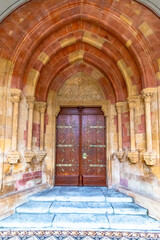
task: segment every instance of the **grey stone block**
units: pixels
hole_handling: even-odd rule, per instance
[[[108,215],[109,222],[110,226],[111,229],[124,230],[160,230],[160,222],[148,216],[141,215],[143,216],[135,215],[118,215],[114,214],[112,215]]]
[[[105,196],[107,202],[133,202],[133,198],[130,197],[124,194],[112,189],[102,188],[102,190]]]
[[[143,208],[136,204],[132,203],[114,203],[110,204],[112,205],[114,213],[117,214],[126,214],[141,215],[146,215],[147,213],[147,209]]]
[[[18,228],[22,229],[25,228],[40,228],[51,227],[52,225],[53,217],[54,219],[54,214],[30,214],[24,213],[22,214],[14,214],[7,218],[1,221],[0,222],[0,227],[3,228]]]
[[[36,201],[48,201],[46,202],[51,201],[55,201],[56,197],[56,195],[59,191],[61,189],[57,188],[56,189],[54,188],[52,189],[46,190],[38,193],[29,197],[29,200]]]
[[[46,201],[42,202],[30,201],[26,203],[25,203],[22,205],[16,208],[16,212],[19,213],[48,213],[51,205],[52,205],[52,202],[44,202]]]
[[[101,192],[101,188],[95,187],[75,187],[71,188],[67,187],[62,187],[56,195],[56,201],[86,201],[101,202],[105,201],[105,197],[102,191]]]
[[[113,213],[113,209],[109,203],[105,202],[54,202],[51,207],[50,210],[51,213],[100,213],[107,213],[111,214]]]
[[[53,222],[53,229],[56,230],[60,229],[63,230],[85,230],[102,229],[106,229],[110,226],[109,225],[107,218],[104,214],[64,214],[56,214],[56,215]]]

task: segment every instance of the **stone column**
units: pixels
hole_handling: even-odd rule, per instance
[[[130,97],[129,99],[128,97],[128,102],[130,113],[130,136],[131,150],[132,151],[128,152],[128,157],[132,163],[137,163],[138,161],[138,151],[136,151],[136,147],[135,130],[135,110],[137,101],[137,97]]]
[[[151,166],[156,164],[157,156],[156,152],[153,151],[152,146],[152,132],[151,115],[151,104],[153,95],[155,91],[155,89],[153,88],[147,88],[142,91],[142,96],[144,100],[145,107],[145,111],[146,129],[146,143],[147,153],[146,151],[143,155],[144,161],[145,161],[147,165],[151,165]]]
[[[21,97],[21,90],[19,89],[10,89],[11,99],[12,104],[13,102],[12,119],[12,139],[11,152],[9,152],[7,159],[9,163],[14,164],[16,164],[20,158],[20,154],[17,149],[18,137],[18,128],[19,110],[19,104]]]
[[[116,107],[118,115],[118,152],[116,154],[119,160],[122,161],[123,161],[123,157],[124,153],[122,149],[122,110],[124,103],[122,102],[118,102],[117,104],[116,102]]]
[[[34,105],[35,97],[31,96],[27,96],[26,99],[28,107],[28,124],[27,141],[27,150],[24,155],[26,162],[29,163],[32,161],[35,155],[33,151],[32,150],[32,137],[33,121],[33,117]]]
[[[38,102],[38,107],[40,114],[40,150],[37,155],[37,159],[38,161],[42,161],[46,155],[46,152],[44,150],[44,121],[46,106],[46,102]]]

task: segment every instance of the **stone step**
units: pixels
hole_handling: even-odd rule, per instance
[[[109,228],[109,223],[106,215],[104,214],[66,214],[62,213],[60,214],[56,214],[55,218],[54,219],[52,227],[53,227],[53,230],[94,230],[98,229],[100,230]]]
[[[41,192],[30,197],[29,199],[33,201],[75,201],[80,201],[84,202],[88,201],[97,202],[101,202],[105,201],[105,196],[102,191],[100,187],[59,187],[45,191]]]
[[[16,213],[95,213],[99,214],[104,213],[113,214],[129,214],[142,215],[146,215],[147,213],[147,209],[141,207],[133,203],[117,203],[97,202],[55,202],[57,201],[51,202],[44,202],[30,201],[26,203],[25,203],[20,206],[16,208]]]
[[[51,213],[95,213],[99,214],[104,213],[112,214],[113,213],[113,209],[111,205],[109,203],[105,202],[54,202],[51,207],[50,210]]]
[[[16,213],[48,213],[50,212],[50,208],[52,204],[52,202],[44,202],[46,201],[42,202],[30,201],[28,202],[23,204],[16,208]]]
[[[125,214],[140,215],[147,215],[147,209],[144,208],[134,203],[111,203],[111,205],[113,208],[113,213],[116,214]]]
[[[145,230],[149,231],[150,230],[154,231],[155,230],[160,231],[160,222],[146,215],[121,215],[113,214],[106,217],[108,217],[110,229],[119,230]]]
[[[28,213],[18,214],[16,213],[1,221],[0,222],[0,228],[17,228],[21,229],[28,228],[40,228],[38,229],[43,228],[52,227],[52,223],[55,215],[53,214],[32,214]]]
[[[30,201],[26,203],[25,203],[20,206],[16,208],[16,213],[99,213],[97,214],[106,213],[111,214],[113,213],[113,209],[111,205],[109,203],[105,202],[55,202],[42,202]]]
[[[133,202],[133,198],[117,191],[113,189],[103,188],[101,188],[103,193],[105,197],[105,200],[108,202],[123,202],[125,203],[129,202]]]

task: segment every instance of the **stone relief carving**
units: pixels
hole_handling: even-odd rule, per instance
[[[79,73],[80,74],[75,75],[66,81],[66,82],[61,88],[58,94],[58,100],[63,100],[70,101],[74,100],[78,101],[99,100],[104,100],[104,95],[102,91],[98,85],[95,80],[87,75]]]

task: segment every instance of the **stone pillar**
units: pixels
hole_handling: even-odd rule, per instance
[[[18,128],[19,110],[19,104],[21,97],[21,90],[19,89],[10,89],[11,99],[12,104],[13,102],[12,119],[12,139],[11,152],[9,152],[7,159],[9,163],[14,164],[16,164],[20,158],[20,154],[17,149],[18,137]]]
[[[27,150],[24,155],[26,162],[29,163],[32,161],[35,155],[33,151],[32,150],[32,137],[33,121],[33,117],[34,105],[35,97],[31,96],[27,96],[26,99],[28,107],[28,124],[27,141]]]
[[[136,147],[135,130],[135,110],[137,101],[137,97],[130,97],[129,99],[128,97],[128,102],[130,113],[130,136],[131,150],[132,151],[128,152],[128,157],[132,163],[137,163],[138,161],[138,151],[136,151]]]
[[[147,165],[151,165],[151,166],[156,164],[157,156],[156,152],[153,151],[152,146],[152,132],[151,115],[151,104],[153,95],[155,91],[155,89],[153,88],[147,88],[142,91],[142,96],[144,100],[145,107],[145,111],[146,129],[146,143],[147,153],[146,151],[143,155],[143,158]]]
[[[122,161],[123,161],[123,157],[124,153],[122,149],[122,110],[124,103],[122,102],[118,102],[117,104],[116,102],[116,107],[118,115],[118,152],[116,154],[119,160]]]
[[[44,121],[46,106],[46,102],[38,102],[37,105],[38,103],[38,107],[40,114],[40,150],[37,155],[37,159],[38,161],[42,161],[46,155],[46,152],[44,150]]]

